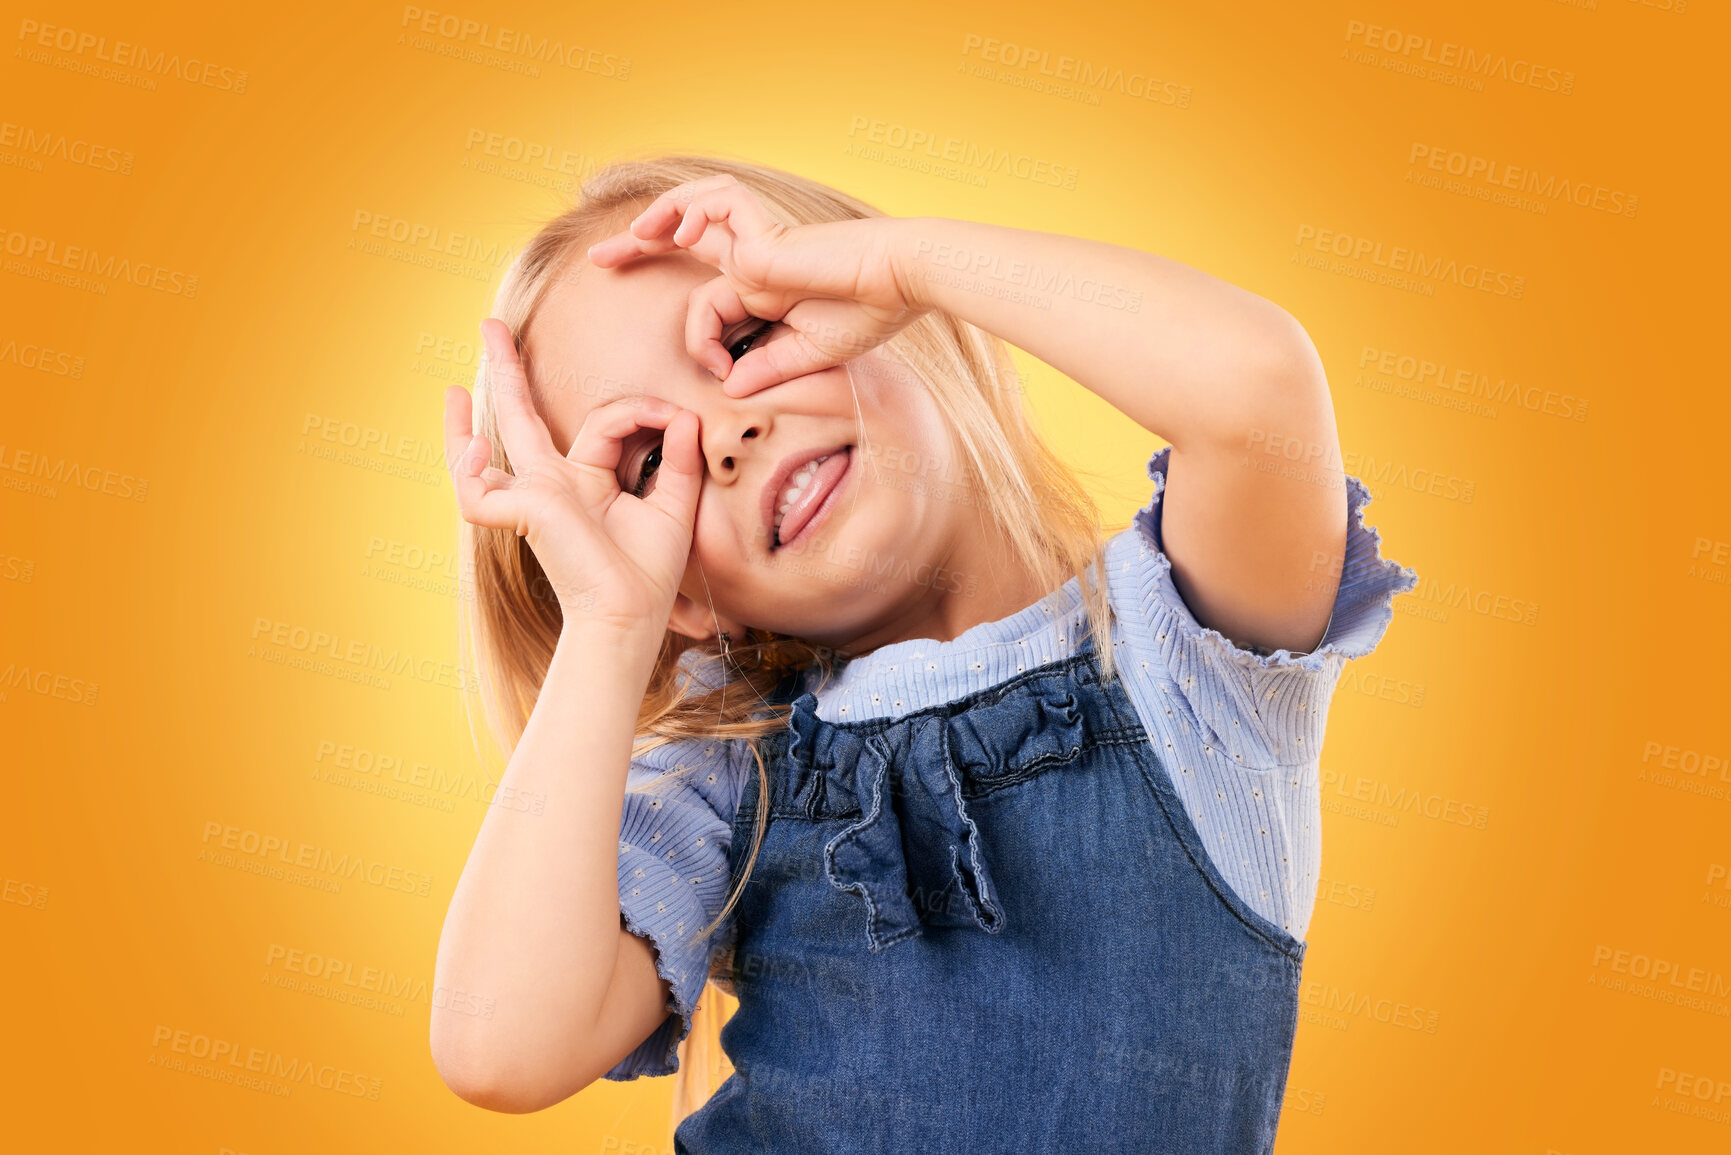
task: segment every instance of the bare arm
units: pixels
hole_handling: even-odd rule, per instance
[[[922,312],[938,308],[1033,354],[1072,378],[1172,445],[1162,509],[1162,536],[1177,587],[1198,620],[1246,646],[1307,651],[1320,641],[1333,601],[1346,535],[1346,496],[1331,400],[1317,349],[1296,319],[1269,300],[1169,258],[1103,242],[955,219],[878,217],[792,226],[774,220],[754,194],[726,174],[689,182],[662,195],[625,229],[588,250],[598,268],[681,247],[719,268],[726,288],[694,297],[686,334],[687,349],[737,396],[852,358],[886,340]],[[782,322],[796,334],[756,346],[734,365],[720,341],[724,311],[718,301]]]
[[[636,637],[579,623],[563,630],[532,716],[500,782],[501,791],[546,798],[541,813],[490,806],[450,903],[437,955],[434,980],[448,1006],[432,1010],[431,1049],[439,1073],[459,1096],[482,1107],[509,1112],[534,1111],[560,1101],[597,1079],[652,1033],[665,1017],[668,993],[654,966],[652,947],[622,928],[617,889],[618,840],[634,728],[659,636]],[[464,1012],[491,999],[491,1018]]]
[[[514,794],[545,797],[540,813],[489,807],[451,901],[437,952],[429,1047],[442,1078],[460,1097],[494,1110],[533,1111],[565,1099],[603,1074],[645,1039],[664,1018],[669,991],[658,977],[650,947],[623,930],[617,890],[618,847],[636,720],[690,545],[701,472],[697,418],[664,401],[600,405],[587,415],[568,453],[559,453],[535,409],[509,330],[491,318],[481,325],[488,352],[487,385],[513,472],[495,465],[490,438],[475,433],[471,397],[458,386],[446,390],[446,451],[460,511],[470,524],[523,535],[561,601],[563,627],[534,708],[500,783]],[[655,491],[643,500],[620,492],[616,473],[621,439],[645,425],[665,429],[664,459]]]
[[[1306,652],[1319,642],[1332,606],[1346,533],[1346,505],[1337,432],[1324,370],[1310,338],[1292,315],[1266,299],[1169,258],[1097,241],[944,218],[902,218],[889,221],[889,258],[910,299],[964,319],[1037,357],[1091,390],[1173,446],[1162,507],[1162,536],[1176,584],[1197,619],[1242,644]]]

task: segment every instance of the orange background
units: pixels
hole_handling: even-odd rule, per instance
[[[1370,484],[1386,553],[1422,574],[1376,654],[1346,667],[1323,756],[1328,832],[1279,1151],[1709,1152],[1731,1147],[1731,768],[1723,701],[1731,526],[1721,343],[1726,234],[1718,152],[1701,127],[1722,120],[1723,15],[1686,0],[1417,4],[1077,6],[898,3],[841,11],[803,4],[641,13],[595,4],[470,4],[455,15],[593,51],[535,67],[409,19],[407,7],[314,5],[13,6],[0,73],[0,294],[0,672],[6,804],[0,811],[0,973],[8,996],[0,1097],[17,1150],[668,1152],[669,1079],[597,1085],[548,1111],[516,1118],[469,1107],[440,1084],[426,1046],[433,956],[443,914],[500,767],[477,759],[459,705],[455,507],[442,466],[441,389],[471,379],[477,328],[506,259],[588,171],[616,155],[667,147],[722,151],[812,175],[900,215],[961,217],[1108,240],[1181,259],[1279,302],[1306,324],[1329,368],[1348,466]],[[1150,435],[1025,355],[1036,416],[1122,524],[1146,498]],[[175,1068],[195,1035],[325,1072],[280,1094]],[[968,165],[935,172],[896,139],[909,129],[1075,169],[1074,189]],[[1447,172],[1476,156],[1583,188],[1586,202],[1497,203],[1482,175]],[[376,678],[349,661],[305,668],[300,630],[416,656],[414,671]],[[257,874],[253,838],[366,862],[361,876]],[[429,242],[370,245],[373,220],[429,229],[459,252],[440,266]],[[1493,59],[1490,79],[1448,65],[1388,66],[1446,54],[1445,41]],[[1456,266],[1382,284],[1397,246]],[[1106,70],[1110,85],[1053,87],[1066,56]],[[1487,816],[1482,830],[1424,814],[1450,800]],[[1486,293],[1463,283],[1469,266],[1507,274]]]

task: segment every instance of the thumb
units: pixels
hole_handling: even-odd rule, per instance
[[[796,331],[778,340],[771,340],[749,351],[737,362],[722,384],[723,393],[734,398],[744,397],[771,386],[795,379],[840,363],[843,359],[820,349],[805,333]]]
[[[704,472],[704,464],[699,442],[700,420],[694,412],[682,409],[672,417],[664,428],[661,461],[655,473],[655,487],[644,499],[646,503],[668,514],[688,530],[692,527]]]

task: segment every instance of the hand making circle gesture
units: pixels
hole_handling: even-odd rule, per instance
[[[590,247],[587,254],[593,266],[610,269],[636,258],[683,249],[720,270],[720,275],[692,292],[685,334],[688,353],[724,381],[725,392],[736,397],[852,359],[885,341],[928,309],[914,302],[894,272],[887,218],[867,218],[789,226],[775,219],[759,197],[729,173],[680,184],[659,197],[624,230]],[[752,317],[782,323],[792,331],[758,343],[735,364],[721,340],[724,329]]]
[[[659,398],[635,395],[597,406],[588,413],[568,452],[560,455],[535,407],[508,328],[491,317],[482,324],[489,387],[510,472],[490,466],[493,449],[487,437],[472,434],[472,402],[467,390],[453,385],[445,394],[446,453],[462,518],[475,526],[513,530],[527,541],[550,582],[569,623],[573,615],[630,630],[664,629],[688,561],[704,465],[699,448],[698,415]],[[654,488],[641,498],[622,491],[617,474],[624,439],[645,426],[665,431]]]

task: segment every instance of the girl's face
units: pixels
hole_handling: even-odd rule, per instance
[[[849,366],[835,366],[735,398],[686,349],[684,337],[690,290],[717,275],[715,269],[687,253],[676,252],[599,270],[578,259],[549,290],[524,339],[537,403],[558,450],[568,451],[588,412],[633,393],[659,397],[697,413],[706,471],[696,511],[692,549],[670,625],[697,638],[751,626],[817,641],[848,653],[985,619],[955,601],[974,598],[987,543],[956,461],[952,439],[935,401],[900,363],[876,348]],[[662,431],[643,427],[623,440],[619,477],[622,490],[651,489]],[[786,326],[751,319],[723,330],[722,340],[736,360],[752,347],[793,337]],[[775,524],[804,463],[825,455],[813,474]]]

